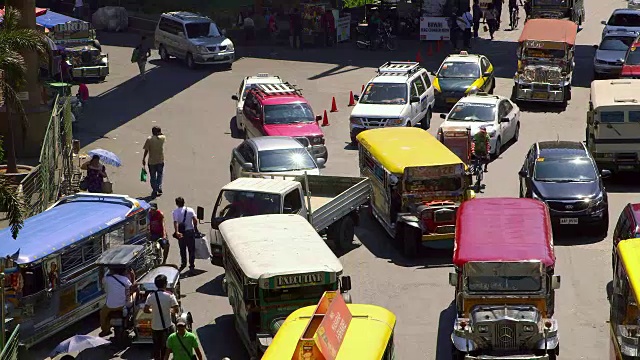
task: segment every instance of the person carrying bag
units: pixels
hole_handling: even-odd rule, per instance
[[[167,284],[167,277],[161,273],[154,279],[154,283],[157,289],[154,293],[154,296],[148,296],[145,303],[144,312],[152,314],[152,323],[153,355],[154,360],[165,360],[167,351],[166,344],[169,336],[173,331],[173,325],[171,322],[171,313],[178,313],[180,309],[175,295],[165,291]]]
[[[168,359],[169,354],[173,354],[173,360],[202,360],[203,356],[199,348],[197,337],[186,329],[186,321],[180,318],[177,322],[177,331],[169,336],[167,340],[167,354],[165,359]]]

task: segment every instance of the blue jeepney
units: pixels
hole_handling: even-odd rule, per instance
[[[150,207],[148,203],[125,195],[80,193],[63,198],[42,213],[26,219],[17,239],[13,240],[9,228],[0,230],[0,269],[5,273],[5,307],[8,317],[13,319],[13,323],[20,326],[20,343],[27,348],[45,339],[98,310],[104,303],[105,298],[96,261],[106,249],[125,244],[149,244],[148,213]],[[150,260],[133,265],[134,271],[141,276],[150,270],[155,264]]]

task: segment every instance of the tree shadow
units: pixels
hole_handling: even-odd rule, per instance
[[[139,44],[141,39],[141,35],[129,32],[119,32],[97,31],[97,37],[101,45],[111,46],[118,47],[122,47],[135,48]]]
[[[593,235],[593,229],[588,227],[569,227],[563,226],[561,229],[558,225],[553,227],[554,243],[555,246],[568,246],[585,245],[594,244],[602,241],[607,237],[602,235]]]
[[[205,283],[196,289],[196,292],[204,294],[213,296],[226,297],[223,290],[222,285],[225,275],[226,274],[222,273],[210,281]]]
[[[234,360],[249,359],[249,356],[240,338],[235,329],[234,324],[233,315],[227,314],[217,318],[210,324],[201,327],[196,330],[199,339],[202,339],[201,344],[206,359],[219,359],[226,357]]]
[[[452,360],[452,348],[451,335],[456,316],[455,302],[451,302],[448,307],[442,310],[439,317],[435,360]]]

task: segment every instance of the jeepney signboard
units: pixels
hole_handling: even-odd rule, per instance
[[[448,22],[446,17],[420,17],[420,41],[427,41],[450,40],[450,31]]]
[[[526,40],[525,39],[524,44],[527,48],[534,49],[564,49],[565,47],[565,43],[561,42],[544,41],[536,40]]]
[[[342,296],[335,296],[331,302],[314,336],[314,339],[320,351],[326,360],[334,360],[336,357],[342,343],[348,327],[352,319],[352,315],[349,310]]]
[[[464,164],[452,164],[450,165],[431,166],[415,167],[409,167],[405,169],[404,180],[407,181],[412,181],[420,179],[429,179],[462,175],[464,172]]]
[[[311,286],[321,284],[325,282],[325,273],[321,272],[315,273],[296,274],[288,275],[282,275],[273,277],[269,279],[269,287],[278,289],[296,287]]]

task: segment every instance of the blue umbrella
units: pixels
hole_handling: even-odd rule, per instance
[[[100,337],[85,335],[75,335],[66,340],[62,342],[54,349],[50,355],[51,358],[57,355],[57,354],[75,352],[80,352],[86,349],[92,348],[100,346],[111,343],[107,340]]]
[[[111,152],[103,149],[96,149],[89,152],[88,151],[88,155],[92,157],[96,155],[100,157],[100,159],[104,164],[111,165],[116,167],[120,167],[122,165],[121,161],[118,156]]]

